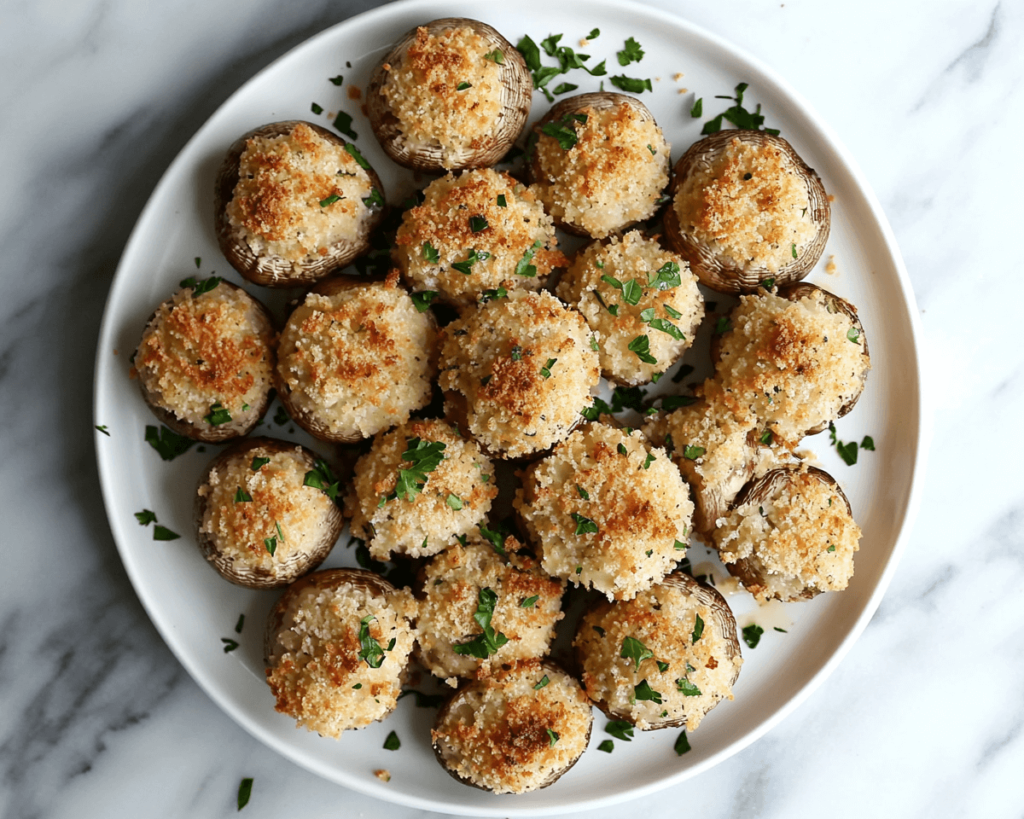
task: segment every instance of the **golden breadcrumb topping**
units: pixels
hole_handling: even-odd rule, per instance
[[[402,138],[412,146],[441,146],[444,167],[450,167],[448,160],[452,154],[464,149],[474,149],[496,131],[502,106],[501,66],[485,56],[494,51],[492,44],[467,26],[430,34],[425,27],[419,27],[404,56],[395,64],[390,65],[381,92],[400,125]]]
[[[567,264],[566,258],[558,250],[554,224],[534,195],[506,173],[483,168],[434,180],[424,191],[424,203],[405,212],[397,234],[393,258],[415,290],[439,291],[445,300],[464,305],[473,304],[482,291],[500,288],[537,290],[542,287],[553,269]]]
[[[733,261],[736,266],[762,267],[773,273],[793,262],[817,233],[812,217],[807,185],[790,158],[779,148],[770,144],[753,144],[735,137],[714,161],[696,166],[680,187],[673,202],[682,230],[693,234],[697,239]]]
[[[550,575],[571,581],[575,585],[597,589],[611,599],[629,599],[662,579],[685,554],[693,508],[688,489],[677,469],[663,449],[648,447],[639,431],[620,430],[594,422],[574,432],[548,456],[524,472],[522,489],[517,490],[515,507],[535,541],[539,544],[542,566]]]
[[[219,403],[231,415],[231,425],[245,426],[262,408],[271,385],[272,354],[264,333],[266,324],[255,302],[242,290],[221,284],[197,296],[188,286],[158,307],[144,333],[134,360],[134,367],[147,390],[158,397],[162,406],[184,421],[201,426],[213,405]]]
[[[314,552],[323,541],[333,504],[323,491],[304,485],[305,475],[314,465],[298,445],[293,450],[281,452],[261,447],[251,449],[210,471],[197,493],[206,499],[205,512],[199,529],[210,537],[217,551],[223,556],[232,558],[237,567],[268,569],[293,562],[297,556]],[[252,464],[256,458],[270,460],[254,470]]]
[[[433,558],[426,566],[423,576],[423,593],[417,622],[421,660],[434,675],[442,678],[474,676],[481,669],[494,670],[504,662],[546,655],[555,636],[555,624],[565,616],[561,611],[561,598],[566,584],[546,576],[532,558],[515,556],[507,561],[498,555],[491,543],[474,534],[470,536],[465,547],[455,545]],[[481,633],[481,627],[473,618],[478,609],[480,590],[490,588],[497,596],[490,626],[509,640],[485,660],[455,652],[453,646]]]
[[[541,451],[564,439],[580,417],[580,411],[590,404],[591,389],[601,380],[597,353],[591,349],[591,335],[581,314],[565,307],[548,292],[533,293],[516,291],[466,312],[443,330],[440,384],[443,390],[464,395],[467,406],[467,424],[473,437],[494,454],[514,458]]]
[[[439,717],[431,737],[446,766],[464,779],[498,793],[524,793],[548,784],[556,775],[573,764],[586,748],[593,719],[590,704],[578,683],[567,674],[533,659],[518,662],[470,685],[458,693],[450,706]]]
[[[784,601],[796,598],[806,591],[819,592],[845,589],[854,572],[854,553],[859,550],[860,530],[850,514],[847,505],[834,489],[804,468],[791,472],[782,487],[763,500],[747,502],[735,508],[722,520],[714,538],[722,561],[727,564],[743,561],[758,575],[755,582],[744,581],[745,588],[760,600],[776,598]]]
[[[429,315],[418,312],[408,293],[391,278],[385,283],[372,283],[344,289],[330,296],[309,293],[303,304],[292,313],[282,334],[279,347],[278,376],[291,389],[290,400],[299,409],[329,427],[332,433],[369,436],[408,419],[411,412],[429,403],[435,366],[433,359],[435,331]]]
[[[257,256],[276,256],[294,262],[326,255],[333,244],[356,241],[360,234],[360,223],[369,212],[363,201],[371,195],[372,182],[368,173],[348,151],[318,134],[306,124],[299,122],[289,134],[277,136],[255,136],[248,140],[239,162],[239,180],[227,208],[228,220]]]
[[[535,150],[540,167],[540,178],[531,186],[555,220],[572,225],[595,238],[603,238],[632,223],[651,217],[657,209],[659,197],[669,181],[669,146],[656,122],[645,118],[632,106],[624,102],[617,106],[598,110],[589,106],[576,113],[587,118],[585,122],[570,118],[564,124],[575,131],[577,142],[565,151],[555,137],[540,134]]]
[[[276,710],[294,717],[298,725],[325,736],[337,738],[346,730],[363,727],[384,717],[394,709],[401,690],[401,675],[414,645],[415,632],[402,609],[407,603],[398,599],[407,596],[403,591],[381,596],[353,584],[346,583],[334,588],[306,588],[293,602],[273,648],[270,666],[266,669],[267,681],[276,699]],[[384,654],[379,666],[375,669],[367,662],[364,643],[359,637],[365,621],[367,636]]]
[[[412,421],[376,438],[370,451],[357,461],[352,488],[346,500],[346,514],[352,518],[351,527],[353,535],[366,540],[373,558],[388,560],[393,553],[415,558],[432,555],[457,542],[458,537],[476,531],[478,524],[484,521],[498,492],[492,462],[484,455],[476,442],[462,436],[456,428],[441,420]],[[411,499],[396,494],[401,469],[413,469],[414,464],[403,459],[403,453],[415,446],[417,441],[444,443],[443,458],[435,469],[426,474],[422,489]]]
[[[870,364],[865,352],[865,340],[845,313],[832,310],[824,293],[816,291],[795,302],[771,294],[743,296],[729,318],[730,328],[722,337],[720,359],[717,370],[722,389],[771,428],[780,441],[795,445],[806,432],[837,418],[840,409],[862,390]]]
[[[728,612],[732,634],[723,633],[718,615],[691,591],[675,585],[658,584],[629,601],[604,605],[588,612],[579,625],[574,643],[581,659],[583,685],[592,701],[603,702],[614,715],[628,716],[642,731],[684,721],[687,731],[695,730],[708,712],[724,699],[733,699],[732,684],[743,661],[735,647],[735,622]],[[637,662],[637,647],[626,642],[632,639],[654,655]],[[645,693],[644,682],[659,697],[646,700],[637,696],[637,685]],[[630,649],[623,658],[624,644]],[[698,617],[703,624],[697,629]],[[699,639],[692,637],[699,630]]]
[[[602,370],[606,377],[629,383],[645,382],[672,365],[691,345],[697,328],[704,315],[704,302],[697,286],[697,279],[682,258],[662,248],[655,239],[647,239],[638,231],[630,231],[621,238],[613,237],[606,242],[593,242],[577,255],[557,287],[557,294],[581,312],[601,340],[599,353]],[[628,345],[641,335],[648,336],[648,353],[656,362],[643,361]]]

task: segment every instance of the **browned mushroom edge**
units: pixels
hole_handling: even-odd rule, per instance
[[[611,92],[592,92],[565,98],[551,108],[532,128],[531,142],[541,137],[541,128],[550,122],[559,120],[563,117],[589,108],[599,111],[615,108],[624,103],[637,111],[643,120],[655,122],[654,116],[644,103],[632,96]],[[545,178],[541,168],[538,153],[535,149],[530,152],[529,160],[526,165],[527,180],[529,184],[534,184]],[[590,234],[575,225],[555,219],[555,226],[571,234],[590,238]],[[613,233],[617,235],[625,232],[641,222],[635,219],[619,227]]]
[[[523,58],[516,48],[491,26],[470,18],[442,18],[425,24],[428,34],[435,35],[446,30],[468,27],[503,53],[500,79],[502,88],[501,107],[495,133],[477,146],[449,154],[447,168],[443,163],[443,151],[440,145],[410,147],[402,138],[401,123],[391,110],[381,90],[387,78],[385,63],[393,67],[401,64],[410,43],[415,39],[419,26],[408,31],[381,60],[371,74],[367,89],[367,113],[373,133],[388,157],[400,165],[414,170],[435,173],[493,166],[510,150],[522,130],[529,115],[532,103],[532,78]]]
[[[239,177],[239,162],[248,140],[254,137],[270,137],[290,134],[299,121],[283,121],[262,126],[243,135],[230,146],[216,178],[214,192],[215,231],[220,248],[231,265],[245,278],[259,285],[270,287],[308,286],[350,263],[370,249],[370,235],[383,220],[385,208],[382,203],[369,206],[370,216],[361,222],[359,235],[355,241],[342,241],[330,247],[326,255],[306,260],[295,265],[290,261],[274,255],[258,256],[249,247],[232,229],[227,214],[227,205],[232,200]],[[345,140],[319,125],[304,122],[320,136],[341,147],[347,144]],[[366,167],[371,183],[380,192],[382,200],[386,198],[383,184],[373,168]]]
[[[280,400],[291,419],[301,428],[315,438],[326,442],[340,444],[355,444],[370,436],[364,436],[357,430],[353,432],[333,432],[328,425],[313,414],[299,407],[292,399],[292,390],[284,380],[275,365],[273,372],[274,386]],[[382,281],[381,277],[370,277],[347,275],[335,275],[315,286],[310,292],[329,297],[345,290],[358,288]],[[428,310],[425,314],[433,329],[433,342],[427,353],[435,373],[440,350],[440,345],[436,318],[433,311]],[[303,301],[295,304],[295,309],[301,308]]]
[[[851,519],[854,515],[848,499],[836,480],[828,473],[819,468],[800,464],[788,464],[770,470],[761,477],[748,483],[737,496],[733,506],[734,510],[744,504],[760,504],[779,492],[791,478],[792,474],[804,470],[811,476],[832,489],[843,502]],[[760,575],[750,561],[742,559],[725,565],[729,573],[739,579],[746,589],[761,586]],[[802,593],[790,600],[809,600],[821,593],[821,590],[805,589]]]
[[[674,586],[688,592],[711,609],[715,626],[721,630],[731,650],[729,654],[730,661],[742,655],[734,616],[723,596],[714,588],[698,581],[684,572],[677,570],[666,576],[658,585]],[[580,618],[577,625],[577,634],[585,627],[590,616],[603,614],[616,605],[622,604],[598,598]],[[605,700],[592,701],[609,719],[626,721],[635,726],[635,720],[627,713],[621,713],[612,711]],[[668,728],[683,727],[686,723],[686,719],[675,719],[640,730],[657,730]],[[576,635],[573,636],[574,659],[581,676],[584,665],[583,653],[576,644]],[[730,681],[730,686],[735,684],[740,670],[734,663],[735,673]]]
[[[198,547],[211,566],[223,577],[234,584],[255,589],[278,588],[289,584],[319,566],[331,551],[344,526],[344,520],[340,509],[333,502],[329,507],[321,540],[311,552],[295,554],[269,571],[261,568],[251,569],[234,566],[234,560],[221,554],[210,536],[202,531],[202,522],[207,509],[207,497],[198,494],[198,488],[207,483],[211,473],[235,459],[246,459],[248,453],[257,448],[263,448],[275,452],[294,452],[298,444],[265,437],[255,437],[240,441],[220,453],[204,470],[198,482],[193,511],[193,522]],[[318,456],[302,446],[301,457],[311,471],[315,466]]]
[[[434,730],[442,723],[456,700],[470,688],[481,683],[477,681],[471,681],[467,680],[462,682],[457,690],[451,694],[439,710],[434,723]],[[455,780],[465,785],[489,792],[493,790],[463,777],[449,768],[443,757],[443,753],[437,743],[432,741],[432,747],[435,757],[443,769]],[[544,782],[531,790],[538,790],[546,788],[552,785],[575,765],[583,754],[581,753],[566,766],[559,770],[553,771]],[[578,685],[578,681],[575,677],[553,660],[549,658],[540,659],[541,668],[566,675]],[[593,719],[591,718],[586,737],[584,748],[588,747],[593,728]]]
[[[205,443],[220,443],[245,436],[253,430],[267,410],[272,397],[273,390],[269,387],[262,397],[261,402],[246,427],[236,428],[229,425],[194,424],[180,418],[161,404],[161,397],[147,388],[143,379],[139,378],[140,392],[146,404],[159,421],[177,434]],[[270,361],[272,377],[276,369],[276,335],[271,316],[267,309],[260,301],[232,283],[222,279],[217,286],[221,287],[225,286],[243,293],[251,302],[257,318],[257,333],[260,339],[266,346]],[[145,326],[147,330],[159,311],[159,307],[147,319]]]
[[[830,207],[828,197],[818,175],[801,158],[785,139],[760,131],[728,129],[710,135],[692,145],[676,164],[668,190],[670,199],[664,213],[664,224],[666,240],[670,247],[685,258],[702,283],[716,291],[734,294],[754,292],[767,279],[773,279],[776,286],[794,283],[808,275],[821,256],[830,232]],[[675,197],[682,183],[697,167],[709,165],[725,150],[734,138],[755,145],[769,144],[783,152],[807,184],[812,219],[818,229],[815,236],[804,249],[799,258],[774,273],[770,273],[767,268],[742,266],[722,257],[691,234],[682,230],[675,208]]]

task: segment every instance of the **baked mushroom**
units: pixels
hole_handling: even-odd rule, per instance
[[[367,92],[367,114],[374,133],[387,155],[397,163],[414,170],[433,172],[495,165],[511,148],[529,116],[532,98],[532,79],[521,55],[505,38],[489,25],[467,18],[442,18],[411,30],[387,53],[371,74]]]
[[[713,588],[698,582],[684,572],[674,572],[629,602],[599,601],[581,617],[573,644],[584,688],[592,701],[611,719],[626,720],[642,731],[681,726],[692,732],[721,700],[730,699],[743,662],[733,614],[723,597]]]
[[[820,431],[851,408],[863,391],[870,364],[865,334],[853,308],[820,288],[805,284],[781,294],[742,295],[739,303],[722,325],[713,349],[717,356],[716,377],[724,393],[755,416],[761,426],[757,434],[767,442],[793,446],[805,435]]]
[[[803,279],[820,259],[830,232],[830,204],[819,176],[807,166],[785,139],[762,131],[729,129],[714,133],[693,144],[676,164],[669,192],[671,200],[663,218],[667,244],[685,259],[704,285],[725,293],[753,292],[760,286],[781,286]]]
[[[230,146],[215,183],[215,227],[219,246],[233,267],[246,279],[268,287],[306,286],[345,266],[370,249],[370,234],[384,217],[385,190],[377,174],[354,145],[318,125],[298,120],[267,124],[244,135]]]
[[[372,572],[356,569],[333,569],[316,572],[292,584],[272,609],[267,620],[264,645],[267,682],[275,698],[275,710],[293,717],[298,725],[327,737],[337,738],[346,730],[362,728],[385,717],[395,709],[415,640],[415,631],[409,622],[416,609],[412,597]]]
[[[256,425],[269,404],[272,382],[275,334],[266,308],[242,289],[216,276],[204,280],[186,279],[181,290],[158,307],[148,321],[133,360],[132,374],[138,377],[143,399],[157,418],[176,433],[204,442],[220,442],[248,434]]]
[[[522,472],[522,487],[517,491],[514,506],[539,555],[542,567],[550,575],[605,594],[609,599],[629,599],[660,580],[685,556],[693,507],[687,487],[664,450],[650,448],[639,431],[617,429],[593,422],[575,431],[549,454]]]
[[[562,619],[561,600],[566,583],[548,577],[533,558],[515,553],[499,555],[493,545],[475,533],[467,538],[465,545],[457,544],[432,558],[422,569],[419,580],[418,657],[431,673],[454,685],[456,677],[475,677],[479,669],[491,672],[505,662],[547,655],[554,637],[556,623]]]
[[[497,793],[523,793],[550,786],[570,769],[587,748],[593,721],[591,706],[578,682],[552,662],[532,659],[505,665],[490,675],[471,682],[453,694],[438,714],[431,735],[436,758],[450,775],[462,783]]]
[[[425,305],[416,303],[399,283],[396,270],[383,282],[345,276],[335,277],[317,286],[291,314],[280,337],[275,381],[280,399],[293,420],[313,436],[329,442],[351,443],[407,421],[412,412],[430,403],[433,376],[436,372],[436,321]]]
[[[352,535],[367,541],[371,557],[387,561],[394,555],[416,558],[433,555],[456,543],[484,522],[498,491],[492,463],[471,438],[463,437],[455,427],[442,420],[410,421],[376,437],[370,450],[357,461],[351,489],[346,499],[346,515],[351,518]]]
[[[546,292],[511,291],[505,296],[465,310],[460,318],[443,328],[439,382],[444,394],[449,417],[470,434],[494,457],[521,458],[543,451],[567,437],[583,417],[579,413],[591,403],[591,393],[601,379],[595,342],[582,316]]]
[[[635,97],[609,92],[597,92],[568,97],[556,104],[533,128],[528,172],[531,186],[559,227],[573,234],[601,238],[624,231],[636,223],[652,217],[658,209],[661,195],[669,181],[670,147],[649,109]]]
[[[644,238],[639,231],[630,231],[623,236],[593,242],[579,251],[555,288],[558,296],[580,311],[599,339],[598,350],[603,376],[621,385],[632,386],[646,383],[673,365],[692,344],[697,328],[704,316],[704,302],[697,286],[697,280],[679,256],[662,248],[655,239]]]
[[[777,599],[785,602],[810,599],[822,592],[846,589],[854,570],[854,553],[858,551],[861,531],[853,519],[849,502],[833,477],[820,469],[804,465],[786,465],[772,470],[748,484],[737,497],[733,508],[723,519],[713,538],[720,557],[730,572],[759,600]]]
[[[558,242],[553,222],[531,191],[507,174],[489,169],[480,169],[443,177],[432,182],[423,192],[423,201],[403,214],[392,251],[392,258],[413,290],[429,294],[442,302],[463,306],[473,305],[484,292],[515,289],[538,290],[544,286],[553,269],[564,266],[568,261],[558,249]]]
[[[326,492],[309,484],[318,483],[330,492],[330,469],[310,451],[296,444],[263,437],[242,440],[221,453],[208,465],[199,482],[194,507],[194,520],[198,546],[208,561],[225,579],[242,586],[260,589],[284,586],[316,568],[329,554],[344,526],[341,511]],[[306,480],[310,472],[322,478],[318,482]]]

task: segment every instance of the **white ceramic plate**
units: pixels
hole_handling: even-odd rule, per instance
[[[919,495],[922,470],[922,416],[913,296],[890,227],[851,158],[806,103],[768,70],[730,45],[672,16],[622,2],[547,2],[523,0],[513,4],[411,1],[385,6],[322,32],[259,73],[228,100],[181,151],[153,193],[127,245],[109,296],[97,353],[94,421],[110,428],[110,438],[97,433],[98,460],[108,516],[127,571],[154,624],[191,675],[225,711],[261,741],[308,769],[345,786],[395,802],[452,813],[504,816],[578,810],[629,798],[693,777],[754,741],[784,717],[829,674],[862,631],[888,585]],[[588,49],[593,63],[607,58],[609,73],[656,79],[653,93],[642,94],[672,144],[675,159],[699,136],[702,121],[688,116],[695,95],[703,97],[705,120],[729,104],[713,98],[747,81],[747,102],[762,103],[769,127],[777,127],[820,176],[835,199],[829,253],[841,259],[841,273],[827,276],[822,263],[809,279],[857,304],[869,338],[874,364],[865,394],[855,410],[837,425],[843,441],[872,435],[878,447],[851,469],[838,459],[824,435],[806,442],[844,486],[864,535],[849,590],[758,613],[744,593],[731,599],[741,625],[755,620],[767,628],[759,647],[745,651],[746,661],[732,702],[724,702],[691,737],[692,751],[679,758],[673,750],[676,731],[656,731],[617,744],[613,755],[596,752],[605,721],[598,712],[590,750],[554,787],[522,796],[498,797],[456,783],[434,761],[428,738],[434,710],[416,708],[410,696],[389,720],[334,741],[295,728],[293,720],[275,712],[261,665],[262,622],[277,594],[234,588],[211,570],[194,545],[191,524],[192,489],[213,448],[165,464],[143,440],[144,426],[155,423],[128,376],[128,358],[151,311],[197,269],[241,282],[218,251],[213,229],[212,197],[214,174],[228,145],[241,133],[269,121],[306,118],[327,126],[338,109],[353,113],[361,150],[381,175],[391,202],[398,202],[412,190],[411,177],[384,158],[348,89],[362,87],[379,52],[416,24],[440,17],[480,15],[514,43],[526,32],[537,42],[556,31],[573,47],[595,25],[602,33]],[[156,512],[160,522],[183,536],[174,542],[156,542],[132,515],[145,507]],[[630,35],[647,51],[643,61],[622,70],[614,56]],[[576,70],[563,80],[579,84],[579,92],[597,89],[599,80]],[[326,566],[352,564],[342,539]],[[397,753],[382,749],[384,737],[395,729],[404,743]],[[221,638],[238,638],[239,650],[224,654]],[[548,107],[539,92],[534,97],[534,120]],[[386,767],[393,778],[385,785],[372,773]],[[240,613],[247,615],[243,633],[233,632]],[[692,93],[678,94],[677,71]],[[341,89],[327,81],[340,73],[346,78]],[[268,418],[261,431],[283,434]],[[313,101],[325,108],[320,117],[310,113]]]

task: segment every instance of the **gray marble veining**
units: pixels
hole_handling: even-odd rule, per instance
[[[872,623],[832,677],[797,712],[752,746],[694,781],[593,815],[602,819],[649,811],[707,817],[882,816],[1024,816],[1024,644],[1019,635],[1024,607],[1024,438],[1019,431],[1024,389],[1021,307],[1024,285],[1015,257],[1023,216],[1024,169],[1017,146],[1024,128],[1024,3],[866,1],[856,5],[661,0],[655,3],[729,39],[767,62],[809,99],[857,158],[884,206],[905,256],[921,311],[933,437],[923,508],[896,576]],[[154,6],[117,0],[20,4],[0,3],[0,142],[4,147],[4,180],[0,202],[3,295],[0,299],[0,503],[4,547],[0,583],[0,817],[210,817],[233,813],[238,780],[251,775],[257,784],[245,816],[316,815],[410,819],[431,814],[379,802],[330,784],[284,760],[248,736],[205,697],[164,645],[128,583],[106,524],[94,461],[90,404],[93,355],[106,292],[129,231],[160,175],[187,139],[240,83],[295,44],[375,3],[167,2]]]

